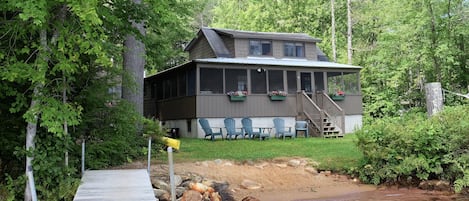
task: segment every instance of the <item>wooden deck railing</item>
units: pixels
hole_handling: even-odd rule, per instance
[[[303,91],[298,93],[297,101],[298,99],[300,103],[299,105],[300,105],[299,111],[300,111],[310,120],[314,127],[318,129],[321,136],[323,135],[324,127],[323,129],[323,124],[322,122],[325,116],[323,110],[319,108],[319,106]]]
[[[340,130],[340,134],[344,134],[345,132],[345,113],[343,109],[339,106],[324,92],[317,94],[322,100],[322,109],[327,118],[332,122],[334,126],[335,126]]]
[[[311,121],[312,125],[319,130],[321,137],[324,133],[324,125],[323,121],[327,118],[339,131],[341,135],[345,133],[345,113],[342,108],[335,103],[327,94],[323,92],[319,93],[315,96],[316,102],[312,99],[303,91],[298,93],[297,97],[298,103],[298,111]]]

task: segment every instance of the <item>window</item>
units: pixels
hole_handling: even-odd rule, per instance
[[[225,86],[226,92],[233,91],[247,91],[247,72],[246,70],[238,69],[226,69],[225,72]]]
[[[291,57],[305,57],[304,48],[304,43],[303,43],[285,42],[284,45],[284,56]]]
[[[269,79],[269,91],[284,91],[283,75],[283,71],[281,70],[270,70],[268,71]]]
[[[203,94],[222,94],[223,92],[223,71],[222,69],[202,68],[200,70],[200,93]]]
[[[266,78],[266,73],[264,70],[260,70],[254,69],[250,71],[251,77],[251,90],[253,94],[265,94],[267,93]]]
[[[335,93],[340,90],[340,91],[344,91],[346,95],[356,95],[360,94],[359,81],[359,73],[357,72],[328,72],[327,75],[328,93]]]
[[[297,92],[297,86],[296,71],[287,71],[287,78],[288,92],[289,94],[293,94]]]
[[[271,56],[272,54],[272,45],[271,41],[265,40],[250,40],[249,43],[249,55],[258,56]]]
[[[311,93],[312,92],[311,81],[311,73],[307,72],[302,72],[301,74],[300,72],[301,86],[301,90],[303,90],[307,93]]]

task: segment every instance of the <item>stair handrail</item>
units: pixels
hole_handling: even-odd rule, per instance
[[[311,122],[320,132],[321,137],[323,134],[323,125],[322,121],[324,118],[324,113],[322,109],[304,92],[306,91],[301,91],[300,94],[301,106],[302,106],[301,111]],[[315,114],[318,114],[316,118],[315,119]]]
[[[343,109],[324,92],[320,93],[323,99],[323,109],[326,116],[330,119],[332,123],[340,129],[340,133],[343,134],[345,133],[345,113]]]

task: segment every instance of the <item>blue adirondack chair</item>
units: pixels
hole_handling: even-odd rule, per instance
[[[261,140],[270,137],[268,133],[264,133],[262,132],[262,128],[258,128],[255,132],[252,126],[252,121],[250,118],[246,117],[241,120],[242,121],[242,125],[246,135],[248,135],[249,138],[257,138],[258,136],[259,140]]]
[[[207,138],[209,136],[212,141],[216,140],[215,139],[215,136],[219,136],[223,139],[222,131],[222,127],[221,129],[220,127],[218,132],[214,132],[210,126],[208,120],[204,118],[200,118],[199,120],[200,126],[201,124],[203,131],[204,129],[205,134],[204,138]]]
[[[287,129],[286,130],[285,123],[284,119],[279,118],[275,118],[273,119],[275,130],[275,136],[278,138],[283,137],[284,140],[286,136],[287,137],[294,138],[296,133],[291,131],[291,127],[287,127],[289,128]]]
[[[236,121],[232,118],[225,118],[224,122],[227,134],[226,135],[226,139],[233,139],[233,135],[236,140],[238,136],[244,137],[244,132],[242,128],[240,130],[242,131],[237,131],[236,127],[235,126]]]

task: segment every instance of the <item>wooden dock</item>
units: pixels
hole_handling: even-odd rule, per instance
[[[83,176],[81,185],[80,185],[74,198],[74,201],[151,201],[155,201],[159,200],[155,197],[148,173],[145,169],[135,169],[133,170],[94,170],[86,171]]]

